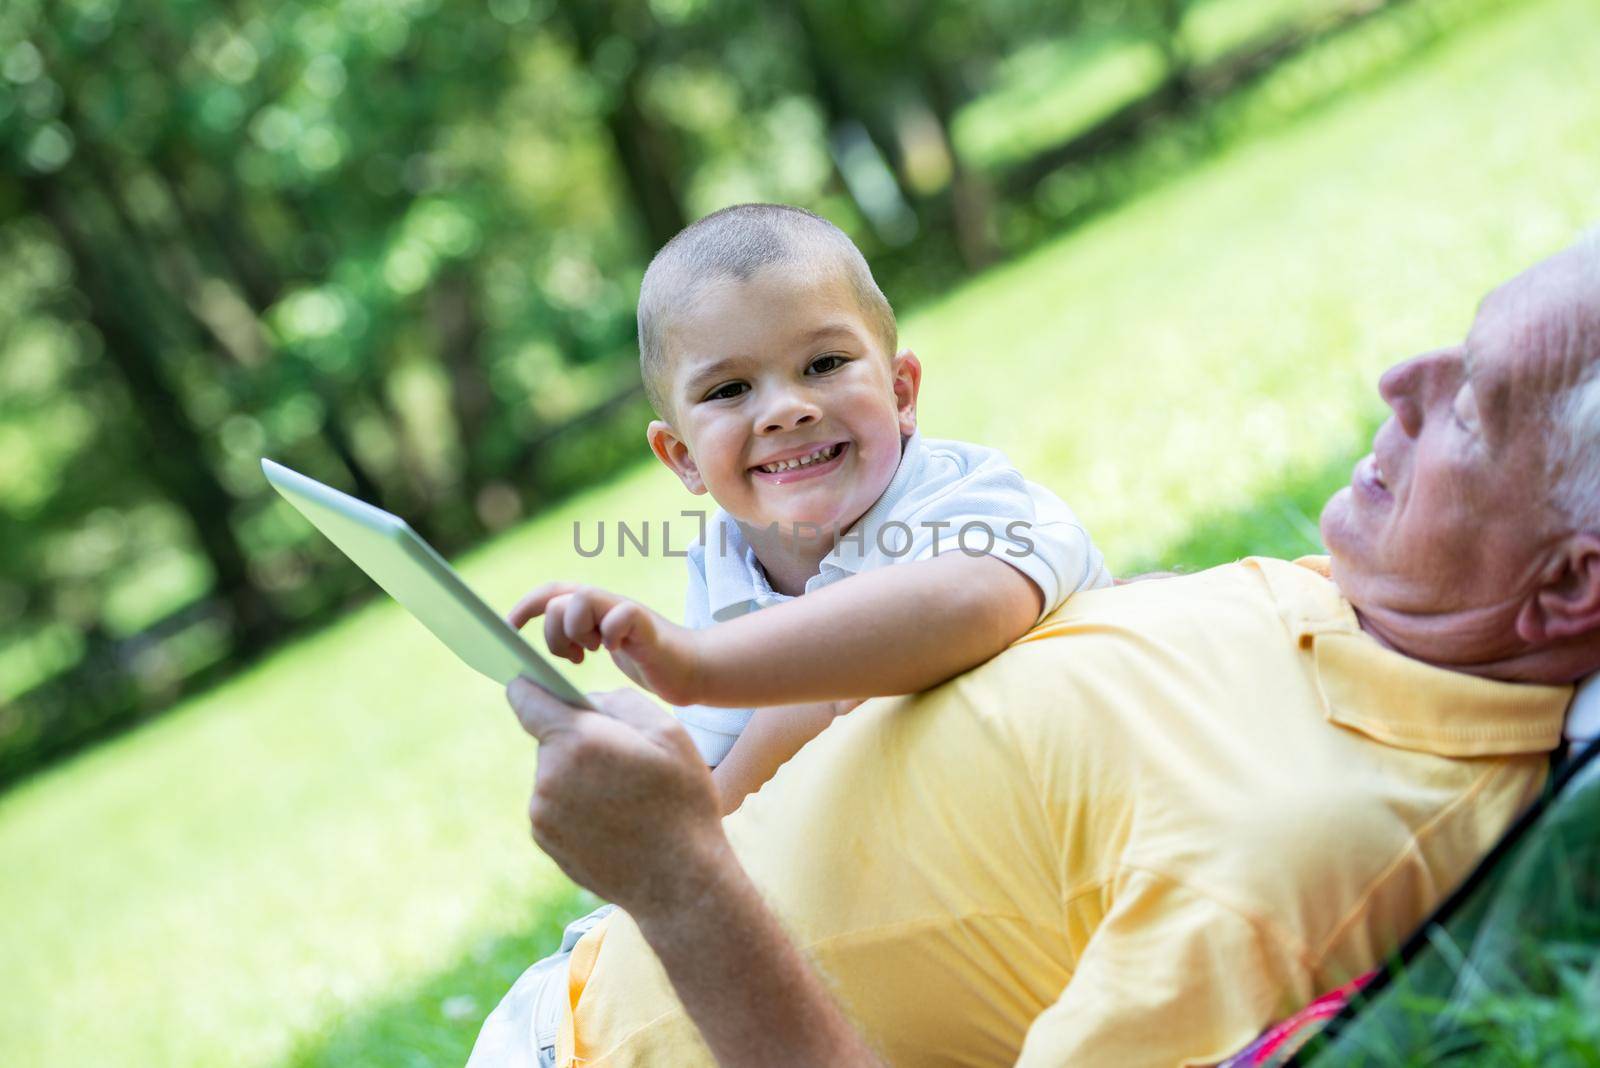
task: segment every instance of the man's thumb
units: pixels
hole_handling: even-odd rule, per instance
[[[525,731],[540,740],[570,724],[575,716],[582,714],[582,710],[567,705],[524,676],[518,676],[509,683],[506,690],[508,702],[512,707]]]

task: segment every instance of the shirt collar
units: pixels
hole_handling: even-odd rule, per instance
[[[1353,608],[1332,582],[1327,557],[1306,557],[1293,563],[1256,557],[1248,562],[1262,575],[1285,624],[1311,662],[1330,721],[1392,746],[1450,757],[1497,756],[1548,752],[1560,743],[1564,716],[1574,688],[1492,680],[1433,666],[1386,648],[1362,631]]]
[[[860,571],[879,542],[879,536],[884,526],[893,516],[901,501],[911,489],[919,484],[928,458],[928,450],[916,430],[903,441],[901,458],[889,485],[862,517],[846,531],[832,550],[821,560],[820,569],[825,572],[830,568],[854,574]],[[900,540],[892,540],[892,544],[899,544]]]
[[[718,509],[707,527],[703,546],[708,607],[713,621],[722,622],[789,598],[773,590],[762,567],[735,520],[723,510]]]

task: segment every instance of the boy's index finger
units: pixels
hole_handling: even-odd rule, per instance
[[[565,582],[550,582],[537,587],[518,601],[507,616],[507,621],[515,628],[519,629],[531,619],[543,614],[550,600],[560,595],[572,592],[578,588],[577,584]]]
[[[643,630],[642,637],[649,638],[649,618],[642,606],[630,601],[621,601],[606,612],[599,622],[599,632],[603,643],[608,649],[613,648]]]

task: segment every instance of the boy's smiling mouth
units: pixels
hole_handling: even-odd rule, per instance
[[[796,450],[750,468],[750,473],[764,481],[780,484],[823,474],[836,468],[849,446],[847,442],[837,442],[826,445],[809,447],[803,451]]]

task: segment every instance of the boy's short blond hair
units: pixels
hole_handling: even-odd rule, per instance
[[[664,389],[667,366],[665,338],[673,311],[692,301],[699,286],[724,277],[744,281],[766,266],[801,262],[839,271],[852,290],[868,322],[892,357],[897,347],[897,327],[894,312],[875,281],[862,254],[846,234],[826,219],[802,208],[776,204],[753,203],[731,206],[708,215],[679,232],[654,256],[643,279],[637,313],[641,371],[646,393],[657,414],[670,421],[670,403]]]

